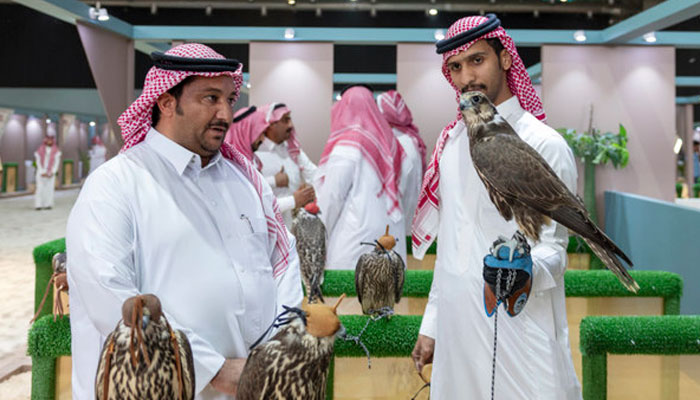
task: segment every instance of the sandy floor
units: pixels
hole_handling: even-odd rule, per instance
[[[26,347],[26,338],[29,322],[33,314],[34,268],[32,253],[33,248],[42,243],[65,236],[65,227],[70,210],[77,197],[78,190],[57,191],[54,209],[37,211],[33,207],[33,196],[0,199],[0,274],[3,278],[0,282],[0,357],[0,364],[10,356],[19,352],[23,352]],[[24,373],[10,379],[0,385],[0,399],[13,399],[28,398],[29,392],[30,373]],[[17,385],[24,388],[25,398],[21,393],[15,390]]]

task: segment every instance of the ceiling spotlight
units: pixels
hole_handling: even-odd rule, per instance
[[[157,4],[155,2],[151,4],[151,6],[150,11],[152,15],[155,15],[157,12]]]
[[[286,28],[284,32],[284,35],[285,39],[291,40],[292,39],[295,37],[295,32],[293,28]]]
[[[651,31],[653,32],[649,32],[643,35],[643,39],[648,43],[654,43],[658,40],[657,39],[655,35],[655,32]]]
[[[321,17],[322,15],[322,11],[320,7],[317,7],[315,13],[316,17]]]
[[[251,84],[250,82],[246,82],[245,86],[246,86],[247,89],[250,89],[251,88]]]
[[[615,0],[608,0],[608,4],[612,6],[613,5],[614,5]]]
[[[94,121],[90,121],[89,124],[89,126],[93,127],[96,126],[96,122]]]
[[[438,10],[435,8],[431,8],[428,10],[428,14],[431,16],[436,16],[438,14]]]
[[[96,7],[90,7],[89,10],[89,18],[94,20],[96,19],[99,21],[105,21],[109,20],[109,16],[107,10],[107,9],[101,7],[100,3],[98,1],[95,6]]]
[[[296,4],[296,0],[288,0],[288,4],[293,6],[294,5]]]
[[[372,7],[370,10],[370,14],[373,18],[377,16],[377,13],[376,8]]]
[[[335,97],[336,100],[339,101],[341,100],[341,95],[338,93]]]
[[[205,9],[205,12],[207,16],[211,16],[212,12],[212,8],[211,6],[207,6]]]
[[[593,11],[592,10],[588,10],[587,13],[587,17],[588,19],[592,19],[594,14],[593,15]]]
[[[560,0],[562,4],[563,3],[566,3],[568,1],[566,0]]]
[[[582,30],[579,30],[575,31],[573,36],[574,36],[575,41],[580,42],[585,42],[587,39],[584,31]]]
[[[267,9],[265,5],[264,4],[261,8],[261,16],[266,17],[267,15]]]
[[[534,18],[538,18],[540,14],[539,11],[540,10],[535,9],[533,12],[533,16]]]
[[[51,123],[51,119],[49,118],[47,118],[45,122],[47,123],[45,124],[50,124]]]
[[[434,37],[436,41],[442,40],[445,38],[445,34],[443,29],[436,29],[434,32]]]
[[[482,8],[480,11],[479,9],[479,14],[482,16],[486,15],[485,14],[485,12]]]
[[[497,0],[490,0],[490,1],[493,5],[496,1]]]
[[[692,64],[696,62],[697,61],[695,57],[692,57],[688,59],[688,63],[691,63]]]

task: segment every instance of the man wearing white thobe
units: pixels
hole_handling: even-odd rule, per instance
[[[421,258],[437,233],[438,243],[434,279],[413,356],[417,369],[432,360],[431,398],[439,400],[491,398],[494,319],[486,316],[484,302],[483,258],[499,235],[510,237],[518,228],[514,221],[505,221],[494,206],[472,163],[469,148],[469,139],[464,122],[460,118],[443,130],[426,174],[413,228],[414,256]],[[528,302],[521,313],[511,318],[500,312],[497,337],[498,345],[495,372],[495,399],[581,400],[581,390],[573,368],[568,338],[564,285],[568,229],[554,222],[543,226],[539,242],[532,243],[533,285]],[[570,190],[575,190],[577,176],[573,154],[561,136],[537,119],[545,119],[543,110],[513,43],[494,16],[462,18],[448,30],[446,42],[438,42],[438,49],[443,48],[443,73],[458,93],[464,90],[481,90],[497,107],[498,113],[510,124],[522,139],[539,152]],[[485,24],[489,29],[473,29]]]
[[[401,170],[407,162],[399,144],[379,111],[370,91],[366,87],[355,86],[346,91],[332,109],[331,126],[332,131],[323,153],[315,181],[321,217],[328,233],[327,252],[327,269],[354,269],[360,256],[373,249],[360,242],[372,242],[382,236],[389,224],[389,233],[398,239],[395,249],[405,262],[406,257],[405,230],[400,197],[404,183],[400,182]]]
[[[192,348],[196,381],[196,399],[233,399],[249,347],[262,335],[284,305],[299,307],[303,298],[294,240],[284,227],[271,190],[252,164],[228,145],[222,145],[223,138],[233,117],[232,106],[237,97],[241,81],[241,66],[234,60],[227,60],[206,46],[192,43],[175,47],[167,52],[169,62],[180,57],[177,70],[159,68],[158,60],[147,76],[143,95],[118,119],[126,142],[123,151],[89,176],[70,215],[67,230],[68,277],[71,290],[71,320],[73,363],[73,399],[94,399],[94,383],[101,346],[120,318],[122,301],[137,294],[152,293],[158,296],[171,326],[185,332]],[[212,72],[201,71],[201,62],[190,65],[192,57],[216,59]]]
[[[400,94],[395,89],[381,94],[376,98],[379,109],[391,127],[394,134],[401,145],[406,157],[405,167],[402,167],[401,176],[402,185],[404,189],[402,193],[402,201],[407,234],[411,231],[411,226],[417,203],[425,167],[426,146],[419,133],[418,129],[413,123],[412,115]]]
[[[291,117],[291,111],[282,103],[273,103],[261,109],[265,116],[266,127],[263,141],[255,153],[262,163],[262,173],[272,188],[280,207],[286,226],[291,229],[292,219],[292,210],[303,206],[315,198],[315,194],[311,185],[317,168],[300,147],[299,143]],[[276,175],[281,172],[287,176],[283,184],[277,185],[279,180]]]
[[[52,136],[47,136],[42,144],[34,154],[36,167],[36,188],[34,198],[35,209],[39,210],[43,208],[48,209],[52,208],[54,204],[55,187],[58,168],[61,161],[61,153]]]
[[[89,152],[90,165],[89,172],[90,174],[94,171],[105,162],[106,156],[106,148],[98,134],[92,140],[93,145]]]

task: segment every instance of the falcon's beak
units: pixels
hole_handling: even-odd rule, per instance
[[[460,98],[459,107],[461,111],[464,111],[472,108],[472,106],[471,102],[464,98]]]

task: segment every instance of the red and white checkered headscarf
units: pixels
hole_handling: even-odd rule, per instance
[[[406,105],[401,95],[395,90],[390,90],[377,96],[377,102],[379,109],[392,127],[410,136],[418,149],[421,157],[422,167],[421,173],[426,170],[426,146],[424,141],[420,135],[418,129],[413,123],[412,113]]]
[[[393,134],[388,123],[379,110],[369,89],[359,86],[349,88],[343,95],[341,100],[334,104],[331,111],[331,133],[322,154],[319,166],[321,167],[327,162],[332,151],[337,146],[350,146],[359,149],[364,159],[368,161],[380,180],[382,188],[377,196],[385,195],[387,206],[387,214],[396,222],[401,216],[401,207],[399,201],[399,181],[401,173],[401,165],[405,155],[398,141]]]
[[[249,112],[250,108],[255,106],[251,106],[238,110],[234,115],[234,121],[230,126],[226,135],[224,141],[246,157],[250,161],[255,164],[257,169],[261,171],[262,165],[260,160],[253,151],[252,144],[261,136],[268,126],[265,121],[265,115],[261,110],[257,109],[239,121],[235,121],[236,117]]]
[[[425,173],[422,188],[413,222],[412,233],[413,254],[421,258],[435,238],[439,225],[439,180],[440,176],[439,163],[449,132],[458,122],[462,115],[458,113],[458,119],[452,122],[442,131],[435,148],[431,160]],[[513,63],[506,75],[509,89],[518,99],[522,108],[531,113],[541,121],[546,119],[542,104],[532,84],[529,76],[519,55],[512,39],[501,26],[457,48],[443,53],[443,61],[442,70],[443,74],[456,92],[457,102],[461,93],[460,89],[452,82],[447,63],[449,58],[468,49],[472,45],[479,40],[491,38],[498,38],[511,56]],[[461,19],[454,23],[448,30],[445,37],[449,39],[485,23],[488,19],[483,16],[470,16]]]
[[[212,72],[172,70],[166,70],[153,66],[147,74],[145,81],[143,92],[118,119],[118,123],[121,128],[124,141],[122,152],[143,141],[151,127],[153,107],[160,96],[190,76],[215,77],[226,75],[230,76],[234,81],[236,93],[236,101],[242,82],[242,63],[236,71]],[[264,201],[263,197],[264,189],[263,179],[253,164],[242,154],[227,143],[223,141],[220,151],[223,157],[231,161],[233,165],[240,169],[253,185],[258,193],[267,222],[268,237],[276,243],[271,259],[274,278],[279,277],[289,266],[289,244],[286,229],[278,206],[274,196],[270,196],[270,201]],[[165,54],[171,56],[202,59],[226,59],[205,44],[189,43],[170,48]]]
[[[269,127],[273,123],[280,121],[285,114],[290,113],[289,108],[285,105],[280,105],[280,103],[272,103],[262,107],[261,111],[265,113],[265,120]],[[295,128],[292,128],[290,136],[287,140],[287,148],[290,156],[294,162],[298,164],[298,157],[300,153],[300,145]],[[278,109],[274,107],[279,106]]]
[[[51,136],[46,136],[40,146],[36,151],[39,157],[39,162],[43,165],[48,154],[49,159],[47,167],[47,171],[52,171],[59,149],[56,142],[55,137]],[[50,138],[53,142],[52,146],[47,148],[47,142]]]

